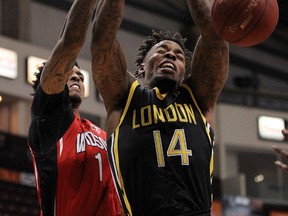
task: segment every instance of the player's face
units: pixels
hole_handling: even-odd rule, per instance
[[[72,70],[73,70],[73,72],[71,76],[69,78],[67,82],[67,85],[69,89],[69,95],[73,104],[73,102],[78,103],[80,104],[82,101],[84,97],[85,88],[84,87],[84,77],[80,70],[75,65]]]
[[[152,47],[150,51],[147,54],[144,60],[144,64],[143,65],[145,73],[144,77],[143,84],[149,86],[154,87],[158,85],[158,80],[167,80],[167,83],[170,83],[171,87],[168,89],[172,89],[181,84],[184,78],[185,70],[185,54],[183,50],[176,42],[169,40],[163,40]]]

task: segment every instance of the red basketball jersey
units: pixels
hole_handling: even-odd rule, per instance
[[[40,93],[41,101],[37,95],[32,107],[32,120],[29,132],[29,145],[32,153],[40,206],[41,215],[70,216],[116,216],[120,215],[120,206],[118,198],[113,182],[107,157],[106,138],[106,133],[101,129],[86,119],[81,119],[75,114],[68,103],[63,102],[62,94],[59,107],[53,107],[51,112],[50,106],[42,107],[42,103],[44,98],[48,105],[51,98],[46,98],[44,91]],[[53,100],[59,101],[56,96],[53,96]]]

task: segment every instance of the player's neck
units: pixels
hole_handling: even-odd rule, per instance
[[[80,113],[79,108],[73,108],[74,113],[78,116],[79,119],[80,117]]]

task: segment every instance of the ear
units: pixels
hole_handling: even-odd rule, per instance
[[[138,71],[138,76],[140,77],[144,77],[145,75],[145,69],[144,68],[145,64],[143,62],[139,67],[137,71]]]

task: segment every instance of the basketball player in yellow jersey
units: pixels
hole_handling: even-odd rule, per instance
[[[187,0],[192,17],[201,34],[193,55],[184,46],[185,41],[179,33],[173,34],[168,31],[154,32],[140,45],[136,63],[138,68],[133,78],[128,72],[124,55],[116,35],[122,21],[125,0],[100,0],[93,26],[93,33],[91,46],[93,79],[104,100],[107,111],[107,140],[109,160],[112,170],[114,179],[125,215],[148,216],[170,216],[211,215],[211,186],[213,170],[213,146],[214,140],[213,131],[214,127],[213,112],[219,95],[226,81],[228,72],[228,45],[214,30],[210,23],[210,13],[213,0]]]

